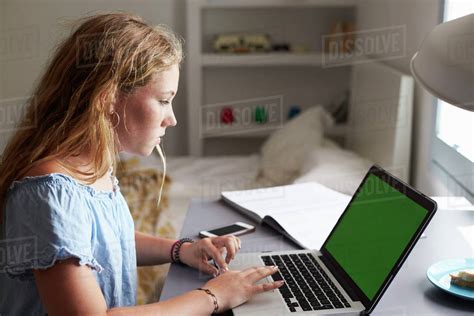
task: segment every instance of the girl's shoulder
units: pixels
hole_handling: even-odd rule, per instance
[[[73,221],[86,225],[90,224],[91,216],[91,212],[95,212],[101,204],[101,201],[93,197],[95,192],[86,186],[79,183],[73,178],[67,175],[57,172],[57,169],[48,168],[44,168],[41,173],[39,169],[30,170],[23,178],[13,181],[10,185],[6,194],[5,213],[8,222],[8,226],[15,227],[19,227],[23,225],[22,223],[31,221],[37,223],[41,223],[42,226],[61,227],[71,226],[63,224]]]
[[[64,182],[59,184],[69,183],[74,184],[69,177],[61,173],[62,169],[57,162],[51,161],[47,161],[34,166],[28,170],[22,178],[13,181],[10,185],[9,189],[10,193],[15,189],[16,192],[18,188],[39,187],[37,186],[41,184],[51,187],[54,184],[58,182]]]
[[[53,161],[49,161],[37,165],[28,170],[24,176],[20,179],[15,180],[9,185],[8,194],[16,194],[33,191],[42,195],[46,193],[54,194],[58,191],[67,191],[69,196],[72,193],[77,196],[90,196],[96,198],[112,198],[118,189],[117,183],[113,183],[113,190],[102,190],[93,186],[82,183],[77,179],[64,173],[64,170],[58,162]]]

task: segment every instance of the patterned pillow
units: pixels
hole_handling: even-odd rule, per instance
[[[120,189],[127,202],[134,220],[136,230],[145,233],[153,235],[159,235],[166,238],[175,238],[177,232],[175,228],[168,224],[160,222],[160,216],[165,209],[169,207],[168,193],[171,182],[170,178],[166,176],[160,205],[157,205],[159,192],[162,180],[162,171],[154,169],[146,169],[140,168],[139,161],[133,157],[133,159],[121,160],[117,166],[117,177],[120,183]],[[158,301],[163,283],[169,268],[169,264],[155,266],[139,267],[137,271],[138,275],[137,300],[137,304],[140,305]]]

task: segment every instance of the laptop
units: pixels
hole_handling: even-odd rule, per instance
[[[275,274],[258,283],[280,280],[285,280],[285,284],[278,289],[257,295],[244,304],[233,309],[234,315],[279,315],[362,314],[371,313],[432,218],[437,208],[436,202],[406,184],[378,166],[371,167],[320,250],[295,250],[253,253],[239,253],[230,265],[231,269],[240,270],[255,266],[276,265],[280,268]]]

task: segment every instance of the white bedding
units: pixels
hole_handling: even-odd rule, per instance
[[[331,141],[326,139],[321,147],[311,152],[306,159],[301,169],[300,176],[293,183],[309,182],[310,181],[317,182],[336,191],[352,196],[355,192],[366,173],[373,164],[370,160],[366,159],[351,151],[343,149]]]

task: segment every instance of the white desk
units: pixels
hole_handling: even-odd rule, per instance
[[[471,315],[474,311],[474,302],[463,300],[445,293],[433,286],[426,277],[426,270],[431,264],[444,259],[455,258],[474,257],[474,248],[457,227],[462,226],[474,226],[474,211],[471,207],[471,211],[465,210],[453,210],[439,209],[426,231],[426,238],[421,238],[375,309],[373,315]],[[180,237],[197,238],[200,230],[232,223],[238,220],[252,222],[220,201],[200,200],[196,199],[191,202]],[[162,292],[161,301],[201,286],[207,281],[210,277],[188,267],[172,264]],[[268,227],[257,226],[256,232],[242,236],[242,247],[241,252],[250,252],[268,250],[298,249],[295,245]]]

